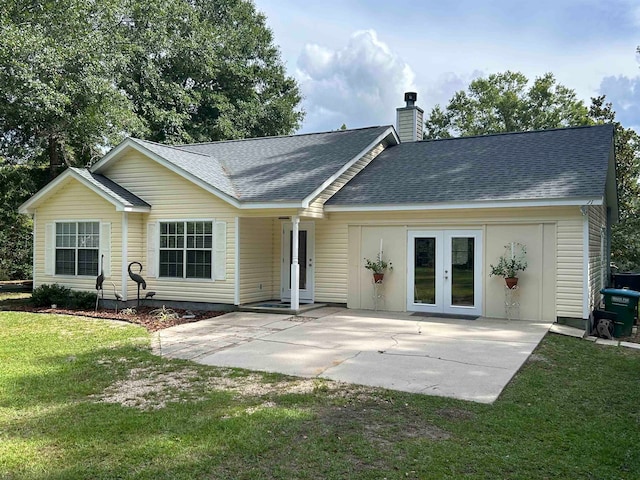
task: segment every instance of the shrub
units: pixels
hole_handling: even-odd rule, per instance
[[[71,298],[72,292],[69,288],[56,284],[44,284],[34,289],[32,295],[32,301],[35,306],[44,307],[51,306],[52,304],[56,304],[60,306],[67,306],[69,303]]]
[[[70,302],[68,306],[70,308],[82,310],[89,310],[95,308],[96,298],[96,293],[88,291],[72,291],[71,294]]]
[[[66,287],[56,284],[44,284],[33,290],[32,297],[32,302],[35,306],[44,307],[48,307],[54,304],[62,308],[67,308],[85,310],[91,309],[95,306],[96,294],[88,291],[73,291]]]

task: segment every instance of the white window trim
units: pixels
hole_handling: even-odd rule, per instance
[[[216,220],[212,218],[190,218],[188,219],[161,219],[156,221],[156,243],[155,247],[156,261],[156,278],[163,281],[178,281],[201,282],[215,282],[215,256],[216,234],[215,230],[216,226]],[[160,254],[161,250],[169,250],[160,248],[161,228],[161,223],[185,223],[185,228],[184,232],[185,238],[185,247],[182,249],[183,253],[187,251],[186,244],[186,222],[210,222],[212,226],[212,247],[209,249],[189,249],[192,250],[210,250],[211,254],[211,278],[190,278],[186,276],[187,263],[185,258],[183,264],[183,277],[174,277],[162,276],[160,272]],[[178,251],[179,249],[170,249]]]
[[[53,222],[53,256],[54,254],[53,263],[53,276],[60,278],[91,278],[99,275],[100,265],[100,257],[102,253],[102,221],[95,219],[65,219],[63,220],[56,220]],[[68,274],[60,274],[56,273],[56,252],[58,248],[57,245],[57,224],[61,224],[64,223],[76,223],[76,237],[77,235],[77,223],[98,223],[98,262],[96,274],[86,275],[79,275],[78,272],[77,244],[75,248],[76,253],[75,266],[75,274],[72,275]]]

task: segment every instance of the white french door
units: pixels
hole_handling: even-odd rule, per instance
[[[299,243],[298,250],[298,258],[300,274],[299,297],[301,303],[313,303],[314,299],[314,252],[315,248],[314,235],[314,224],[310,222],[300,222],[298,236]],[[291,301],[291,277],[292,245],[293,233],[291,224],[283,224],[282,235],[281,268],[281,300],[286,301]]]
[[[482,230],[443,230],[437,231],[422,230],[408,232],[408,245],[407,310],[414,311],[467,315],[482,315]]]

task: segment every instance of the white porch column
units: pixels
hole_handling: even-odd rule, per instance
[[[299,304],[300,294],[299,289],[300,281],[299,252],[299,216],[292,216],[292,238],[291,242],[292,248],[291,273],[290,272],[291,284],[291,310],[298,310],[300,303]]]

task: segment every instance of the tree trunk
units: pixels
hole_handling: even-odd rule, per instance
[[[49,162],[50,174],[50,178],[53,179],[56,177],[56,170],[59,164],[58,146],[55,136],[49,136],[48,143]]]

